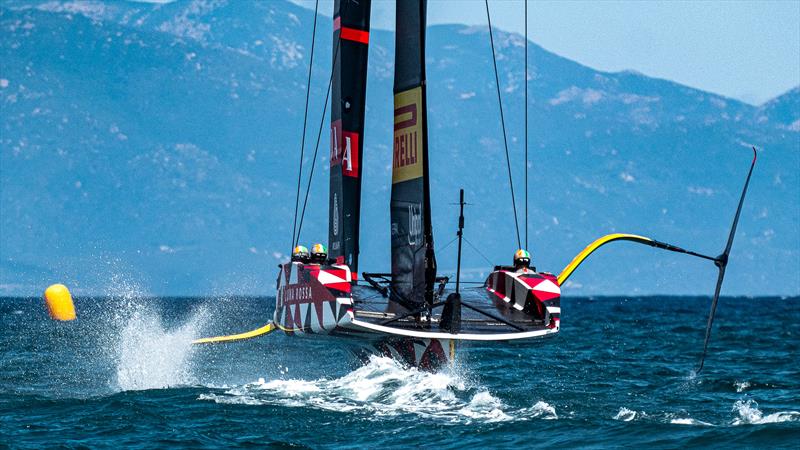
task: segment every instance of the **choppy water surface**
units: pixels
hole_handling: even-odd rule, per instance
[[[375,358],[366,365],[359,364],[344,351],[320,342],[277,335],[237,344],[193,347],[188,343],[195,337],[229,331],[243,331],[260,325],[272,314],[272,298],[139,299],[123,289],[117,297],[76,299],[80,320],[68,324],[48,321],[40,299],[0,298],[0,446],[40,448],[57,444],[97,447],[222,447],[244,446],[311,447],[396,447],[423,446],[451,448],[577,446],[583,447],[658,446],[794,447],[800,440],[800,299],[726,298],[721,301],[705,371],[694,377],[709,302],[708,298],[633,298],[563,299],[561,337],[527,344],[483,344],[461,349],[457,364],[435,374],[402,367],[388,358]]]

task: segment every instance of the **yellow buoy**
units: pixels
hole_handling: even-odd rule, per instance
[[[68,321],[76,319],[75,309],[71,295],[67,287],[62,284],[55,284],[48,287],[44,293],[44,297],[50,317],[55,320],[64,321]]]

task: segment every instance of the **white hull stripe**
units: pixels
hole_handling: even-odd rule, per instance
[[[545,329],[527,332],[523,332],[496,334],[456,334],[407,330],[384,326],[361,321],[359,320],[353,320],[347,328],[353,327],[367,329],[384,334],[414,337],[429,339],[446,339],[478,341],[516,340],[521,339],[543,337],[552,334],[557,334],[560,328]]]
[[[545,280],[534,287],[533,290],[551,293],[556,294],[561,294],[560,288],[556,284],[549,280]]]
[[[487,287],[486,289],[492,293],[495,294],[497,294],[497,291],[494,289]],[[506,302],[510,302],[510,298],[506,296],[505,296],[501,298]]]
[[[323,285],[335,283],[346,283],[347,280],[336,276],[324,270],[320,270],[318,274],[317,279]]]

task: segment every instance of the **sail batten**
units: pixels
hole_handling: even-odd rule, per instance
[[[432,303],[432,287],[435,276],[435,260],[430,209],[429,174],[427,151],[427,119],[425,73],[425,24],[426,0],[397,1],[394,94],[394,131],[391,200],[390,204],[391,216],[392,287],[395,294],[401,296],[405,304],[414,304]]]
[[[329,256],[341,263],[348,264],[353,272],[357,273],[358,265],[364,120],[365,110],[370,12],[371,0],[336,0],[334,6],[334,52],[331,113],[331,137],[329,215]]]

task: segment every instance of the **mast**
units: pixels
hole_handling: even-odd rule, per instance
[[[329,255],[339,263],[347,264],[355,274],[358,268],[359,238],[363,144],[370,10],[371,0],[335,0],[334,7],[333,61],[331,119],[330,190],[329,199]]]
[[[393,291],[409,303],[419,305],[433,303],[433,285],[435,281],[436,269],[432,230],[429,179],[426,90],[425,57],[426,0],[405,0],[396,2],[396,40],[394,94],[394,136],[391,201],[391,237],[392,283]]]

